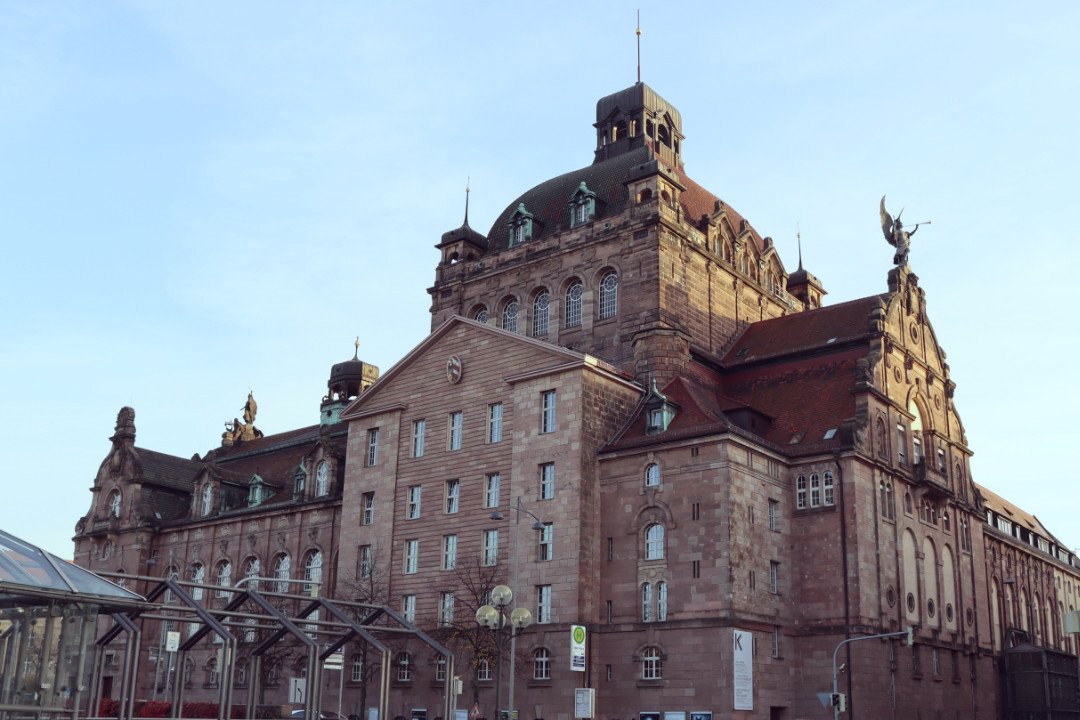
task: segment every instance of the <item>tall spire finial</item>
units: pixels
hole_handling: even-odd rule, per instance
[[[468,219],[469,198],[471,177],[467,176],[466,196],[465,213],[464,224],[467,225]]]
[[[358,360],[358,355],[359,341],[359,337],[357,336],[355,343],[354,342],[355,348],[354,356],[353,360]]]
[[[799,224],[797,222],[797,236],[798,248],[799,266],[799,270],[803,270],[803,267],[801,251],[801,232],[799,228]]]
[[[637,10],[637,26],[636,30],[637,42],[637,82],[641,83],[641,49],[640,40],[642,33],[640,26],[640,9]]]

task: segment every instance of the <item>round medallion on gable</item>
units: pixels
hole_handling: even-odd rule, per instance
[[[463,372],[463,365],[461,359],[455,355],[449,358],[446,365],[446,373],[448,382],[452,384],[458,383],[461,379]]]
[[[902,374],[898,365],[894,369],[894,377],[896,382],[902,382]]]
[[[941,409],[941,396],[936,394],[935,393],[934,399],[934,403],[936,408],[939,410]]]
[[[908,612],[914,612],[916,608],[915,596],[911,593],[907,593],[906,601]]]
[[[909,332],[912,342],[918,342],[919,336],[919,331],[917,326],[913,321],[909,328]]]

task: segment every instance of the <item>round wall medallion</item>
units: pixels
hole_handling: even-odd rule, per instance
[[[898,366],[894,368],[894,377],[897,382],[901,382],[902,378],[902,374],[900,369]]]
[[[914,322],[910,326],[909,331],[911,339],[916,342],[918,341],[919,333],[918,328]]]
[[[915,612],[916,606],[915,598],[912,593],[908,593],[906,598],[906,602],[907,606],[909,612]]]
[[[896,596],[894,588],[891,586],[889,586],[886,591],[886,598],[889,605],[891,607],[895,606],[896,600]]]
[[[935,407],[940,410],[941,408],[941,396],[939,395],[935,395],[934,398]]]
[[[452,384],[458,383],[462,377],[463,369],[462,361],[458,356],[454,355],[448,359],[446,367],[447,380]]]

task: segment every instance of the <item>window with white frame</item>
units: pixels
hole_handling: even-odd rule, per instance
[[[398,655],[397,664],[397,678],[398,682],[410,682],[412,678],[411,657],[408,652],[403,652]]]
[[[413,421],[412,426],[412,457],[417,458],[422,457],[424,453],[425,420],[422,419]]]
[[[533,652],[533,680],[551,680],[551,655],[549,650],[545,648],[539,648]]]
[[[834,477],[832,472],[825,472],[823,475],[823,502],[824,506],[834,506]]]
[[[480,659],[476,665],[476,679],[479,681],[492,681],[492,676],[490,662],[485,659]]]
[[[351,682],[361,682],[363,679],[363,662],[361,654],[355,654],[352,656],[351,669],[351,674],[350,676]]]
[[[820,476],[816,473],[812,473],[810,476],[810,507],[819,507],[821,504],[821,487]]]
[[[462,443],[463,413],[459,411],[448,414],[448,436],[447,449],[452,451],[461,449]]]
[[[442,550],[442,570],[453,570],[456,566],[457,535],[447,535],[443,537]]]
[[[445,592],[441,594],[440,603],[440,625],[443,627],[448,627],[452,625],[454,621],[454,617],[455,597],[453,592]]]
[[[410,539],[405,541],[404,574],[416,574],[418,566],[418,561],[419,539]]]
[[[274,583],[274,591],[280,593],[287,593],[290,589],[290,583],[286,581],[290,580],[291,568],[291,561],[289,555],[283,553],[277,556],[274,565],[274,577],[278,581]]]
[[[803,475],[798,475],[796,481],[796,509],[804,509],[808,507],[807,502],[807,486],[806,477]]]
[[[549,294],[547,290],[541,290],[534,298],[533,304],[532,333],[533,336],[542,336],[548,334],[549,326]]]
[[[371,577],[372,567],[372,550],[370,545],[366,545],[358,547],[357,575],[358,579],[367,579]]]
[[[662,679],[662,661],[661,654],[658,648],[654,647],[646,647],[642,653],[642,680],[658,680]]]
[[[645,483],[646,487],[654,487],[660,485],[660,469],[658,464],[653,463],[647,466],[645,474]]]
[[[486,480],[485,495],[485,508],[498,508],[500,500],[500,473],[487,474]]]
[[[567,289],[565,296],[564,323],[564,327],[568,328],[573,327],[579,327],[582,323],[582,304],[583,286],[581,282],[573,282]]]
[[[768,523],[770,531],[778,531],[779,511],[779,502],[775,500],[768,500]]]
[[[820,474],[815,472],[810,474],[808,479],[805,475],[797,476],[795,485],[796,489],[796,509],[803,509],[834,506],[835,494],[834,478],[831,472]]]
[[[374,492],[363,493],[362,504],[363,511],[362,514],[362,525],[369,525],[373,524],[374,502]]]
[[[435,682],[445,682],[446,678],[446,657],[441,655],[436,659],[435,676]]]
[[[480,307],[475,313],[473,317],[474,320],[480,323],[487,324],[488,320],[488,311],[486,307]]]
[[[311,595],[314,593],[320,594],[322,577],[323,553],[319,550],[312,550],[308,555],[305,561],[305,583],[303,587],[304,594]]]
[[[663,525],[659,524],[654,524],[645,529],[645,558],[649,560],[664,559],[664,537],[665,531]]]
[[[646,582],[641,585],[641,618],[643,622],[651,622],[653,619],[652,611],[653,605],[653,588],[651,583]]]
[[[422,486],[419,485],[409,486],[407,492],[407,519],[417,519],[420,517],[421,505],[421,494]]]
[[[539,500],[548,500],[554,498],[554,463],[546,463],[539,466]]]
[[[316,468],[316,478],[315,495],[319,497],[327,495],[329,488],[329,478],[330,468],[329,463],[325,461],[321,461]]]
[[[502,329],[511,332],[518,332],[518,303],[516,299],[511,299],[505,302],[502,312]]]
[[[668,587],[666,581],[661,581],[657,583],[657,621],[666,621],[668,608]]]
[[[205,567],[200,563],[195,563],[191,571],[191,583],[201,584],[205,582]],[[190,597],[201,605],[205,590],[197,585],[187,589]],[[189,637],[200,629],[201,623],[194,622],[188,624],[188,635]]]
[[[232,585],[231,575],[232,571],[231,561],[227,560],[222,560],[217,566],[216,581],[216,585],[228,587]],[[228,597],[231,594],[225,590],[217,590],[215,594],[218,598]]]
[[[536,623],[541,624],[550,623],[552,618],[552,585],[540,585],[536,586],[537,598],[537,604]]]
[[[616,272],[609,272],[601,279],[599,289],[599,318],[602,319],[615,316],[617,312],[617,295],[618,277]]]
[[[541,393],[542,404],[541,427],[541,433],[547,433],[554,432],[556,424],[556,391],[552,390]]]
[[[114,489],[108,496],[108,507],[107,511],[109,516],[112,517],[119,518],[121,513],[121,506],[122,496],[119,490]]]
[[[543,562],[549,561],[553,559],[553,523],[544,523],[542,528],[537,530],[538,548],[537,560]]]
[[[410,623],[415,622],[416,616],[416,596],[411,594],[402,596],[402,615]]]
[[[459,508],[460,481],[456,479],[446,481],[445,490],[445,512],[448,514],[454,514],[458,512]]]
[[[483,565],[488,567],[496,565],[498,561],[498,529],[483,531],[483,546],[482,561]]]
[[[489,405],[487,436],[488,443],[497,443],[501,441],[502,435],[503,406],[501,402]]]
[[[368,440],[367,463],[368,466],[375,466],[378,462],[378,448],[379,428],[373,428],[368,430]]]
[[[260,562],[258,557],[252,556],[246,560],[243,571],[244,577],[247,581],[244,584],[247,589],[259,590],[259,584],[257,579],[260,574]]]
[[[780,570],[780,563],[775,561],[770,561],[769,574],[770,592],[774,594],[779,594],[780,590],[780,582],[779,578]]]
[[[906,434],[906,428],[901,424],[897,424],[897,453],[899,464],[904,465],[906,464],[906,449],[907,445]]]
[[[771,657],[776,658],[780,658],[781,634],[781,630],[779,626],[774,626],[771,638]]]

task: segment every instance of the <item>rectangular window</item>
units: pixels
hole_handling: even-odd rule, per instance
[[[610,600],[606,600],[606,610],[607,624],[610,625],[613,623],[613,602]]]
[[[939,649],[936,647],[932,647],[932,669],[934,675],[940,675],[940,662]]]
[[[482,557],[484,566],[493,566],[497,564],[498,554],[498,529],[493,530],[487,530],[483,531],[483,552]]]
[[[945,453],[943,448],[938,448],[937,452],[938,456],[938,470],[943,473],[946,473],[946,464]]]
[[[448,514],[454,514],[458,512],[459,506],[459,499],[460,485],[459,480],[455,479],[446,481],[445,492],[445,512]]]
[[[554,463],[547,463],[540,466],[539,471],[539,499],[542,500],[554,499]]]
[[[776,658],[780,658],[780,653],[781,631],[779,626],[774,626],[772,633],[771,657]]]
[[[779,575],[780,563],[774,561],[770,561],[770,592],[774,594],[779,594]]]
[[[407,519],[417,519],[420,517],[421,503],[421,486],[418,485],[414,486],[410,486],[407,491],[408,495],[407,510]]]
[[[368,431],[368,445],[367,466],[375,466],[378,462],[378,448],[379,428],[373,428]]]
[[[452,451],[461,449],[462,439],[463,415],[461,411],[450,413],[448,420],[448,438],[447,449]]]
[[[552,523],[544,523],[544,528],[537,531],[538,543],[538,561],[545,562],[553,559],[553,527]]]
[[[456,559],[457,535],[448,535],[443,537],[442,570],[453,570],[456,566]]]
[[[356,654],[353,658],[351,668],[351,682],[361,682],[363,679],[363,668],[362,657]]]
[[[551,623],[551,616],[552,590],[551,585],[541,585],[536,587],[537,595],[537,605],[536,622],[539,624]]]
[[[692,560],[692,577],[696,579],[700,577],[700,560]]]
[[[796,480],[796,505],[797,509],[805,509],[807,506],[807,490],[806,477],[803,475],[799,475]]]
[[[407,621],[411,622],[415,622],[416,614],[416,595],[404,595],[402,599],[402,614]]]
[[[779,505],[778,501],[773,500],[769,500],[768,505],[768,519],[769,529],[772,531],[778,531],[778,525]]]
[[[897,428],[897,442],[898,448],[897,452],[899,464],[903,465],[906,464],[906,449],[907,445],[906,438],[906,430],[904,426],[898,423]]]
[[[692,511],[692,520],[700,520],[700,503],[694,502],[691,507]]]
[[[485,493],[485,508],[498,508],[500,500],[500,473],[487,474]]]
[[[607,541],[607,560],[612,562],[613,558],[613,538],[608,536]]]
[[[374,492],[363,493],[363,506],[362,525],[369,525],[373,524],[374,500]]]
[[[913,463],[917,465],[922,461],[922,452],[921,439],[918,432],[914,432],[912,437],[913,455]]]
[[[443,627],[448,627],[452,625],[454,620],[454,615],[455,597],[453,593],[441,593],[440,608],[440,625]]]
[[[556,418],[555,414],[556,400],[556,391],[546,391],[542,393],[542,402],[541,433],[547,433],[554,432]]]
[[[404,574],[416,574],[418,567],[418,557],[419,541],[416,539],[405,540]]]
[[[501,441],[502,432],[503,407],[502,403],[497,403],[489,405],[488,429],[487,434],[488,443],[497,443]]]
[[[834,506],[834,478],[832,472],[825,472],[823,475],[823,501],[825,506]]]
[[[417,420],[413,422],[412,433],[412,457],[417,458],[424,456],[424,444],[425,420]]]
[[[358,579],[368,579],[371,575],[371,568],[372,558],[370,545],[366,545],[358,547],[357,575]]]
[[[816,472],[810,475],[810,507],[818,507],[821,503],[820,477]]]

